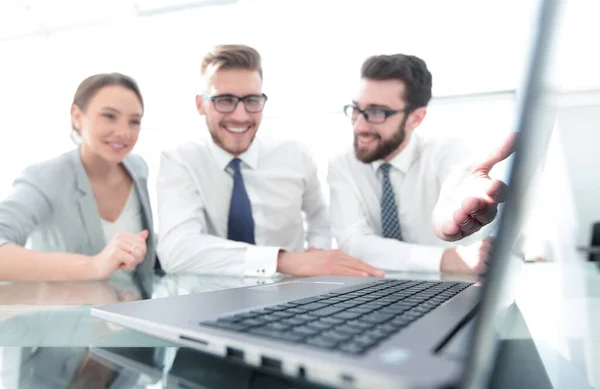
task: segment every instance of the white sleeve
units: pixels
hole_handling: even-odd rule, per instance
[[[390,271],[439,271],[444,248],[440,247],[428,246],[404,242],[379,236],[369,224],[364,207],[361,201],[356,187],[352,183],[352,178],[343,166],[339,166],[335,162],[330,164],[328,178],[331,194],[331,216],[333,232],[341,250],[380,269]]]

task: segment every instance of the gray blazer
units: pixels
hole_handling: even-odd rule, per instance
[[[97,254],[107,245],[102,228],[101,220],[90,182],[80,158],[79,148],[51,160],[29,166],[14,183],[12,190],[8,197],[0,203],[0,245],[11,243],[24,246],[29,238],[32,249],[49,252],[66,252],[93,255]],[[147,186],[148,170],[146,163],[140,156],[128,155],[122,163],[132,178],[142,209],[144,227],[149,230],[147,255],[136,270],[153,270],[156,258],[152,214]]]

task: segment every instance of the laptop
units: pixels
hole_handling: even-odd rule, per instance
[[[500,215],[499,227],[488,270],[484,278],[477,283],[446,281],[395,279],[372,279],[345,277],[315,277],[300,279],[285,279],[277,283],[96,307],[91,310],[93,315],[145,333],[230,360],[328,386],[360,388],[449,387],[474,388],[489,387],[498,352],[498,329],[509,310],[504,302],[510,301],[510,279],[514,276],[510,265],[516,262],[513,252],[525,211],[525,198],[532,177],[542,162],[552,131],[554,114],[546,88],[546,77],[558,0],[541,1],[522,95],[519,101],[515,131],[519,133],[508,182],[510,190]]]

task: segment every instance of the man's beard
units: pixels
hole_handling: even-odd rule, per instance
[[[242,153],[246,151],[249,146],[254,140],[256,136],[256,133],[254,133],[249,143],[247,148],[242,150],[233,150],[228,147],[222,139],[223,135],[222,131],[226,131],[225,129],[221,128],[224,123],[222,122],[217,123],[213,128],[210,124],[207,119],[206,124],[209,130],[209,133],[214,143],[224,150],[232,154],[237,155]],[[242,125],[255,125],[251,122]]]
[[[372,151],[363,150],[359,149],[357,135],[354,135],[354,145],[355,155],[357,159],[364,163],[371,163],[375,161],[384,159],[396,150],[406,138],[406,132],[405,128],[406,124],[406,116],[401,123],[397,132],[389,139],[382,139],[379,134],[373,134],[377,139],[373,142],[378,142],[377,147]]]

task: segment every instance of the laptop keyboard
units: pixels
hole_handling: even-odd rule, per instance
[[[282,304],[207,321],[200,324],[237,332],[242,332],[278,340],[354,355],[362,354],[403,329],[416,320],[451,298],[473,283],[437,281],[378,280],[341,293],[331,292]]]

